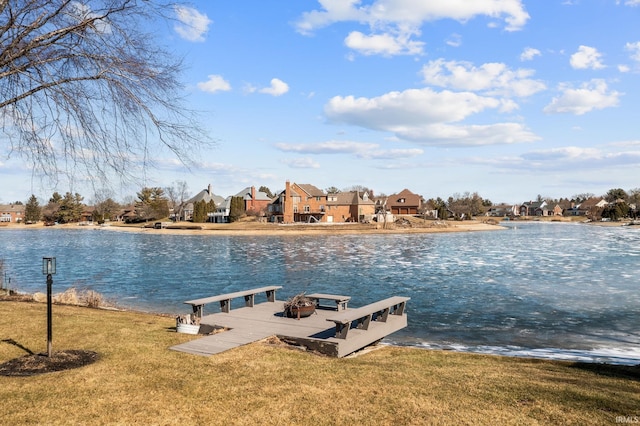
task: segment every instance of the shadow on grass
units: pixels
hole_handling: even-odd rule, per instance
[[[28,353],[29,355],[33,355],[35,353],[28,348],[24,346],[12,339],[4,339],[0,342],[9,344],[19,348],[24,351]]]
[[[593,363],[578,363],[572,363],[570,367],[582,370],[587,371],[604,376],[622,378],[636,381],[640,381],[640,365],[631,366]]]

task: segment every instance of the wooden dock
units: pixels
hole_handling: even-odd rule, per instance
[[[352,323],[348,318],[351,312],[359,317],[367,307],[353,309],[349,308],[340,309],[319,307],[310,317],[298,319],[286,317],[283,313],[284,301],[275,300],[232,309],[227,312],[221,312],[205,315],[201,319],[201,329],[224,328],[228,330],[198,338],[170,348],[174,350],[204,356],[210,356],[246,344],[258,341],[274,335],[287,342],[303,346],[313,351],[336,357],[343,357],[380,340],[392,333],[406,327],[408,319],[403,305],[409,298],[396,298],[385,299],[391,302],[391,315],[386,315],[379,310],[381,301],[368,306],[375,307],[376,311],[369,315],[368,320],[354,319],[352,328],[348,329],[348,336],[343,332],[344,338],[336,337],[336,323],[332,318],[343,322]],[[401,304],[402,308],[394,313],[394,303]],[[385,314],[389,314],[388,307]]]

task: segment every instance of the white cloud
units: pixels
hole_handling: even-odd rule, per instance
[[[631,43],[626,43],[625,48],[627,51],[631,52],[631,58],[632,60],[640,62],[640,40],[639,42]]]
[[[457,93],[449,91],[436,92],[428,88],[422,89],[411,89],[401,92],[391,92],[375,98],[369,98],[349,96],[344,97],[338,96],[331,99],[325,107],[325,112],[330,119],[371,128],[387,129],[400,123],[410,124],[425,123],[453,122],[460,121],[472,114],[478,113],[488,108],[496,108],[500,107],[500,102],[494,98],[484,97],[468,92]]]
[[[564,172],[569,170],[574,174],[579,172],[606,169],[613,167],[635,167],[640,166],[640,151],[626,151],[618,152],[605,150],[597,148],[586,148],[574,146],[568,146],[527,152],[515,157],[502,157],[487,159],[465,159],[465,163],[483,164],[505,169],[513,169],[522,172],[536,172],[545,171]]]
[[[529,78],[534,74],[533,70],[523,69],[511,70],[503,63],[487,63],[477,67],[468,62],[460,61],[446,61],[442,59],[438,59],[427,64],[421,70],[425,83],[432,85],[459,90],[482,91],[492,95],[526,97],[546,89],[546,85],[538,80]]]
[[[588,46],[581,45],[576,53],[573,54],[570,58],[570,62],[571,66],[575,69],[601,69],[605,67],[601,60],[602,55],[598,52],[596,48]]]
[[[90,7],[79,2],[72,2],[70,5],[70,12],[79,22],[86,19],[96,19],[93,24],[93,28],[97,33],[106,34],[112,34],[112,27],[107,19],[97,19],[100,15],[96,13],[92,12]]]
[[[289,87],[286,83],[281,80],[277,78],[273,78],[270,83],[271,83],[270,87],[264,88],[259,90],[260,93],[267,94],[275,96],[281,96],[289,91]]]
[[[618,68],[619,72],[624,73],[630,72],[631,68],[627,65],[621,64],[622,65],[618,65]]]
[[[227,91],[231,90],[231,86],[228,81],[224,80],[223,76],[217,75],[209,75],[207,82],[201,82],[197,83],[197,88],[205,92],[214,93],[220,91]]]
[[[376,0],[368,5],[361,5],[361,0],[319,0],[322,9],[303,13],[302,17],[296,24],[297,30],[302,33],[308,34],[319,28],[327,26],[337,22],[352,21],[367,23],[373,28],[378,28],[390,26],[410,26],[414,28],[420,27],[424,23],[444,19],[452,19],[462,22],[466,22],[478,16],[486,16],[492,18],[505,20],[507,31],[519,30],[528,22],[529,16],[522,4],[521,0],[478,0],[474,1],[464,0],[430,1],[384,0]]]
[[[325,142],[310,144],[295,144],[279,143],[275,144],[275,147],[280,150],[286,152],[293,152],[307,154],[349,154],[370,151],[378,148],[379,144],[347,141],[327,141]]]
[[[447,91],[437,92],[429,88],[408,90],[401,92],[391,92],[375,98],[360,98],[335,96],[325,106],[325,114],[329,120],[381,131],[393,132],[398,138],[429,145],[456,145],[461,146],[498,144],[533,141],[538,138],[518,123],[502,123],[486,125],[451,125],[473,115],[488,109],[500,109],[504,103],[494,98],[480,96],[470,92],[455,92]]]
[[[446,44],[453,47],[460,47],[462,44],[462,36],[459,34],[457,34],[453,33],[445,42]]]
[[[537,56],[541,56],[541,54],[540,50],[534,48],[528,47],[524,49],[524,50],[520,56],[520,60],[523,61],[528,61],[532,60]]]
[[[571,146],[531,152],[523,154],[522,158],[528,162],[532,162],[538,164],[538,168],[561,170],[566,170],[570,167],[572,170],[583,169],[598,169],[617,166],[640,165],[640,151],[614,152],[607,152],[600,149],[592,148],[584,148]]]
[[[174,29],[180,37],[186,40],[196,42],[201,42],[205,40],[205,36],[212,21],[205,15],[193,8],[184,6],[175,6],[174,10],[177,16],[179,23],[174,26]]]
[[[640,140],[627,140],[623,141],[611,142],[609,145],[616,147],[636,147],[640,148]]]
[[[311,158],[305,157],[306,158],[288,159],[282,159],[281,162],[286,165],[292,168],[311,169],[316,169],[320,168],[320,164],[316,162]]]
[[[626,0],[625,3],[625,5],[632,6],[636,6],[640,5],[640,0]]]
[[[354,31],[349,34],[345,40],[345,45],[351,49],[358,51],[365,55],[374,55],[379,54],[384,56],[403,55],[417,55],[423,53],[424,43],[410,40],[410,34],[403,34],[395,36],[390,33],[373,35],[366,35],[358,31]]]
[[[458,125],[440,124],[430,125],[409,129],[403,135],[405,139],[420,143],[436,146],[484,146],[532,142],[539,139],[537,136],[520,123],[496,123],[498,124],[478,125]]]
[[[577,115],[582,115],[595,109],[602,109],[617,106],[619,102],[619,99],[622,94],[616,91],[609,91],[606,82],[600,79],[594,79],[589,82],[584,83],[578,88],[573,88],[565,83],[558,88],[563,92],[559,97],[554,97],[551,103],[544,108],[544,113],[571,113]]]
[[[530,18],[520,0],[478,0],[474,1],[462,0],[433,1],[397,0],[375,0],[370,4],[362,5],[360,0],[319,0],[322,9],[305,12],[295,24],[297,31],[303,34],[310,34],[318,29],[339,22],[355,22],[368,25],[372,33],[368,35],[358,31],[351,32],[345,39],[345,45],[366,55],[380,54],[387,55],[419,55],[423,53],[424,43],[411,38],[420,35],[420,28],[426,22],[448,19],[452,19],[464,23],[476,17],[481,16],[504,21],[506,31],[520,30]],[[459,35],[446,43],[453,46],[460,46]]]
[[[414,157],[423,154],[424,150],[415,148],[411,149],[381,149],[378,144],[347,141],[327,141],[325,142],[310,144],[291,144],[281,143],[275,144],[276,148],[284,152],[294,152],[302,154],[351,154],[359,158],[374,159],[392,159]]]

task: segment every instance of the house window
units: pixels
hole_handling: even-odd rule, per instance
[[[406,201],[406,199],[405,198],[401,198],[397,201],[400,203],[405,203]]]
[[[304,211],[305,213],[309,213],[310,211],[310,207],[309,205],[305,205],[304,207]]]
[[[316,196],[316,201],[320,202],[322,199],[322,197],[318,196]]]

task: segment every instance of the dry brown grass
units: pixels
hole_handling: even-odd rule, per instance
[[[121,312],[55,305],[53,312],[53,350],[90,350],[99,353],[99,361],[77,369],[31,377],[0,377],[0,424],[288,424],[340,425],[500,424],[615,424],[616,416],[640,416],[640,385],[638,368],[592,367],[577,364],[388,347],[347,359],[326,358],[279,345],[253,344],[210,357],[195,356],[168,350],[170,346],[198,337],[175,333],[175,318],[131,312]],[[25,355],[26,351],[41,352],[46,351],[46,305],[18,302],[0,302],[0,363]]]

